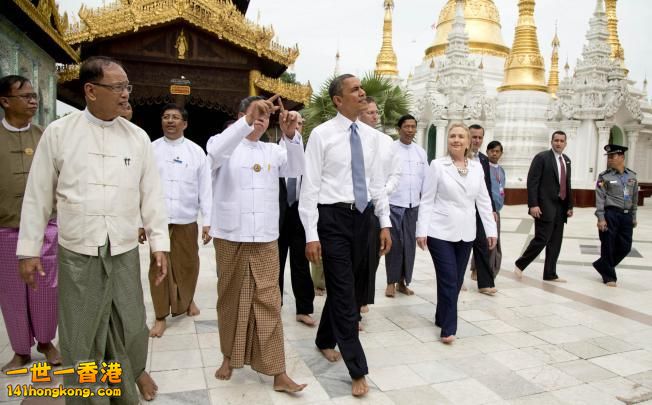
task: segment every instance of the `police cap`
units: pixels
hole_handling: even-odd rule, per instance
[[[615,144],[609,144],[604,146],[604,150],[606,151],[606,155],[617,153],[623,153],[627,151],[628,149],[627,147]]]

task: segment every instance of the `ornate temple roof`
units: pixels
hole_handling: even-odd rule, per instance
[[[64,39],[63,34],[68,27],[68,17],[65,12],[62,17],[59,13],[58,7],[54,0],[4,0],[0,2],[0,12],[8,17],[10,21],[23,31],[29,34],[30,38],[55,59],[56,62],[65,63],[77,62],[80,59],[78,55]]]
[[[134,32],[150,27],[163,25],[178,20],[182,20],[237,46],[250,51],[261,57],[286,66],[293,64],[299,55],[298,46],[285,47],[271,40],[275,35],[272,27],[261,27],[246,19],[242,11],[249,3],[240,1],[237,5],[231,0],[117,0],[107,6],[91,10],[83,5],[79,11],[80,22],[69,27],[65,34],[65,40],[70,44],[75,45]]]
[[[502,37],[499,11],[492,0],[465,0],[464,16],[469,37],[469,44],[470,52],[476,54],[485,54],[506,57],[509,52],[509,48],[505,46]],[[433,45],[425,50],[426,59],[445,54],[448,36],[451,30],[455,17],[455,0],[449,0],[441,11],[436,27],[436,36]]]

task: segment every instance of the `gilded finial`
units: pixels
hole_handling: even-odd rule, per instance
[[[377,57],[375,73],[379,75],[383,75],[397,77],[398,75],[397,62],[397,58],[392,46],[392,14],[394,6],[394,0],[384,0],[384,8],[385,10],[383,26],[383,36],[381,49]]]
[[[564,68],[566,76],[567,77],[569,77],[569,73],[570,67],[568,61],[568,57],[567,55],[566,62]]]
[[[557,23],[555,23],[555,32],[554,37],[552,41],[552,46],[551,65],[549,78],[548,83],[548,92],[555,98],[559,84],[559,74],[558,67],[559,57],[558,52],[560,44],[557,31]]]
[[[529,90],[547,92],[548,89],[545,83],[545,71],[543,58],[540,53],[537,36],[537,31],[534,19],[535,0],[519,0],[518,4],[519,16],[517,24],[512,48],[508,57],[505,63],[504,81],[502,86],[498,88],[499,92],[510,90]]]

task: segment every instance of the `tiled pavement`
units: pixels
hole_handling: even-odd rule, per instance
[[[640,207],[639,226],[635,231],[634,253],[619,267],[619,288],[604,287],[590,264],[596,257],[598,243],[593,209],[577,209],[567,228],[558,267],[560,276],[568,280],[568,284],[554,285],[540,281],[543,261],[538,260],[526,270],[524,282],[515,281],[511,272],[513,262],[534,232],[524,206],[507,206],[502,213],[504,267],[497,279],[498,295],[490,297],[478,293],[473,282],[467,278],[468,290],[460,295],[458,340],[449,347],[438,342],[439,330],[433,324],[435,293],[434,269],[429,254],[418,250],[413,287],[416,295],[384,298],[384,265],[378,271],[376,303],[364,317],[361,339],[369,363],[371,392],[364,400],[350,397],[350,380],[342,362],[330,364],[316,351],[313,343],[315,330],[296,323],[290,283],[286,284],[285,305],[283,309],[288,373],[299,382],[309,384],[305,391],[295,396],[273,392],[270,378],[247,369],[235,370],[231,381],[219,381],[212,377],[221,359],[216,321],[216,279],[212,244],[201,249],[202,264],[196,300],[203,313],[196,318],[180,317],[171,320],[164,338],[150,340],[148,368],[160,387],[159,395],[153,404],[410,404],[652,404],[652,222],[652,207]],[[0,362],[5,363],[12,355],[4,328],[0,324]],[[153,318],[146,277],[147,255],[143,249],[143,282],[150,323]],[[7,402],[6,384],[20,382],[20,377],[2,377],[0,399]],[[325,298],[316,297],[317,319]]]

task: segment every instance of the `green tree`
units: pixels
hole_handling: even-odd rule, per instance
[[[286,71],[281,74],[280,79],[282,81],[286,83],[294,84],[298,83],[296,79],[296,73]]]
[[[400,116],[408,113],[410,101],[410,96],[408,92],[397,85],[394,85],[390,79],[384,76],[377,75],[373,72],[369,72],[362,77],[361,84],[367,95],[373,97],[377,102],[380,114],[380,129],[384,132],[394,127]],[[312,129],[335,116],[337,112],[328,94],[328,87],[335,76],[332,76],[322,84],[318,92],[313,93],[310,103],[301,112],[304,118],[304,139],[308,137]]]

